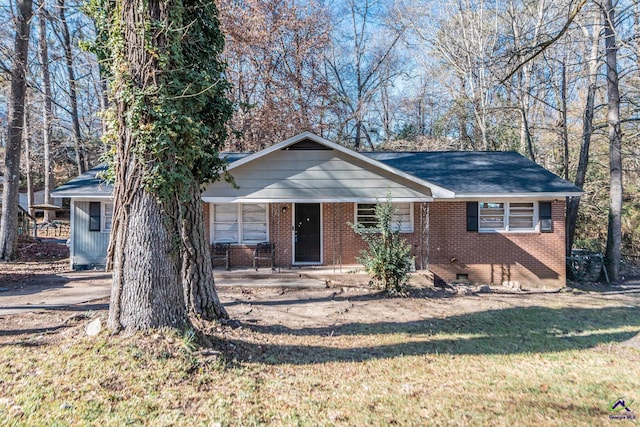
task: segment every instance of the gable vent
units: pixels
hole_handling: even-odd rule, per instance
[[[309,139],[305,139],[301,141],[285,148],[282,150],[332,150],[332,149]]]

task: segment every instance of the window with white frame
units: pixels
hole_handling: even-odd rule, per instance
[[[89,231],[96,231],[105,233],[109,233],[112,229],[113,207],[113,202],[89,202]]]
[[[394,209],[394,213],[391,221],[393,230],[397,230],[399,225],[399,231],[407,233],[413,231],[413,204],[408,202],[404,203],[392,203]],[[356,203],[355,223],[362,225],[367,228],[375,228],[377,225],[377,221],[375,215],[376,203]]]
[[[236,243],[252,244],[266,241],[268,240],[267,225],[267,204],[237,204],[223,203],[223,204],[213,204],[211,225],[213,237],[213,242]]]
[[[101,217],[102,231],[105,232],[110,232],[112,228],[113,212],[113,203],[103,202],[102,205],[102,213]]]
[[[478,208],[479,230],[482,231],[535,231],[538,222],[537,215],[537,204],[533,202],[480,202]]]
[[[509,221],[508,226],[510,231],[521,230],[534,230],[536,225],[535,216],[535,207],[533,202],[511,202],[509,205]]]

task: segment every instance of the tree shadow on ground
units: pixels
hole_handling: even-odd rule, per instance
[[[578,293],[583,292],[597,293],[604,295],[619,295],[640,294],[640,280],[635,280],[633,281],[627,281],[619,283],[593,282],[568,282],[567,287]]]
[[[49,326],[35,326],[27,328],[16,328],[0,329],[0,338],[5,337],[17,337],[19,341],[0,342],[0,347],[5,346],[17,345],[24,346],[38,346],[46,344],[46,341],[33,340],[34,337],[57,333],[71,327],[76,327],[79,322],[85,322],[92,318],[95,312],[108,310],[110,304],[99,302],[93,302],[70,305],[46,306],[45,311],[60,311],[64,313],[73,313],[63,321],[57,324]],[[1,321],[3,316],[0,316]]]
[[[0,330],[0,337],[11,336],[29,336],[43,334],[48,334],[56,332],[68,328],[73,325],[62,324],[54,326],[39,328],[17,329],[4,330]],[[27,341],[23,341],[18,344],[21,345],[41,345],[35,342],[31,344]],[[16,345],[16,342],[9,342],[7,343],[0,343],[0,346]]]
[[[231,359],[272,364],[311,364],[329,362],[348,362],[392,358],[402,356],[419,356],[440,354],[463,355],[489,355],[547,353],[592,348],[600,344],[625,341],[640,332],[640,310],[636,307],[619,307],[592,309],[528,307],[485,311],[444,318],[434,318],[402,323],[352,323],[339,326],[295,329],[279,325],[267,326],[248,324],[241,325],[260,335],[261,340],[233,339],[219,341],[220,349]],[[301,338],[288,338],[296,344],[274,344],[287,342],[288,336],[304,337],[308,344],[300,344]],[[345,335],[350,337],[351,345],[344,349]],[[389,335],[397,335],[398,338],[387,339]],[[625,326],[627,331],[615,330]]]
[[[0,288],[6,289],[0,292],[0,297],[7,296],[19,296],[37,294],[43,291],[57,289],[67,287],[74,282],[85,281],[97,281],[111,278],[111,273],[96,274],[92,274],[89,279],[85,276],[80,276],[76,277],[59,274],[49,274],[43,275],[27,273],[0,273]]]
[[[70,281],[68,278],[54,274],[40,275],[29,273],[2,273],[0,276],[0,288],[4,289],[0,293],[0,297],[4,296],[25,295],[35,294],[44,290],[62,288]]]
[[[380,291],[368,292],[360,294],[342,294],[340,289],[336,288],[335,292],[322,297],[309,298],[303,299],[296,296],[290,299],[253,300],[245,299],[240,299],[223,303],[227,307],[246,304],[258,306],[281,306],[307,304],[311,304],[325,302],[356,301],[361,302],[383,300],[390,299],[389,295],[384,291]],[[406,297],[413,298],[427,298],[432,299],[451,298],[457,296],[456,292],[448,289],[439,289],[429,288],[411,287],[408,288]],[[282,295],[286,295],[285,291]]]

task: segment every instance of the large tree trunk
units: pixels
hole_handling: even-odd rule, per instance
[[[117,135],[112,166],[114,178],[114,211],[110,243],[107,258],[107,268],[114,271],[108,326],[116,330],[146,329],[165,326],[181,328],[189,324],[188,314],[207,320],[228,317],[215,292],[200,197],[200,184],[217,178],[223,167],[217,151],[227,135],[225,125],[233,111],[225,96],[229,87],[220,76],[225,68],[217,56],[222,52],[224,37],[217,26],[215,5],[205,0],[193,2],[167,2],[163,0],[121,0],[116,6],[109,35],[111,40],[110,65],[114,83],[110,101],[114,120],[111,124]]]
[[[583,189],[586,178],[586,174],[589,162],[589,151],[591,139],[593,132],[593,123],[598,71],[600,67],[599,52],[600,15],[596,13],[594,25],[592,31],[592,45],[589,60],[589,71],[588,84],[583,115],[583,132],[576,174],[574,183],[578,187]],[[571,253],[574,243],[577,220],[581,197],[570,197],[567,204],[566,223],[566,255],[571,257]]]
[[[569,180],[569,139],[567,115],[567,84],[566,65],[563,59],[561,66],[561,86],[560,90],[561,106],[561,116],[560,121],[561,125],[561,129],[560,133],[563,147],[563,176],[565,180]]]
[[[520,133],[521,147],[526,150],[528,154],[530,159],[534,162],[536,161],[535,154],[533,147],[533,143],[528,118],[528,107],[526,106],[526,102],[523,94],[523,99],[520,100],[520,107],[519,109],[521,118],[520,129]]]
[[[8,137],[5,155],[5,174],[2,201],[2,215],[0,219],[0,260],[8,261],[14,259],[17,251],[18,206],[20,178],[20,159],[21,155],[25,97],[26,93],[26,68],[28,57],[31,18],[33,14],[31,0],[16,0],[17,9],[16,24],[9,104],[8,131]]]
[[[615,9],[611,0],[606,0],[603,12],[604,16],[604,27],[606,54],[608,113],[610,156],[610,204],[606,253],[606,262],[610,280],[615,281],[619,280],[621,255],[621,245],[622,237],[621,226],[623,191],[622,180],[622,166],[620,108],[619,81],[617,66],[617,48],[615,34]]]
[[[154,197],[142,188],[135,189],[122,182],[116,182],[116,194],[126,194],[131,203],[120,203],[114,207],[114,232],[112,236],[113,280],[108,325],[113,330],[140,330],[162,327],[184,328],[188,324],[180,272],[180,259],[170,221],[168,221],[164,208]],[[142,166],[131,162],[129,175]],[[116,199],[119,203],[124,200]]]
[[[69,81],[69,98],[72,124],[72,128],[76,153],[75,154],[78,174],[81,174],[89,168],[85,164],[85,158],[82,143],[77,97],[77,86],[74,67],[73,66],[73,54],[71,46],[71,39],[66,19],[65,6],[65,0],[58,0],[57,4],[60,22],[61,40],[65,54],[65,59],[67,74]]]
[[[118,120],[118,139],[116,146],[113,225],[108,254],[108,268],[113,268],[113,281],[108,326],[115,330],[130,330],[155,328],[164,326],[181,328],[188,324],[187,314],[181,277],[180,240],[176,234],[180,205],[161,204],[158,198],[145,189],[141,177],[155,166],[154,160],[138,160],[136,152],[143,143],[129,126],[128,118],[134,108],[123,94],[137,90],[153,90],[161,70],[157,55],[151,51],[153,47],[162,49],[164,40],[160,31],[151,36],[140,30],[148,22],[162,22],[169,19],[167,10],[158,1],[122,0],[119,18],[123,24],[124,39],[128,41],[123,48],[124,59],[123,65],[128,68],[119,82],[121,95],[115,98],[116,115]],[[139,121],[150,124],[152,120],[147,113],[141,113]]]
[[[38,19],[39,29],[39,56],[41,64],[41,73],[43,94],[42,113],[42,127],[44,167],[44,198],[43,202],[51,205],[53,201],[50,194],[55,185],[53,178],[50,149],[51,141],[51,124],[53,115],[52,110],[52,98],[50,78],[48,48],[46,30],[46,14],[44,0],[39,7]],[[51,210],[44,210],[44,220],[49,222],[55,219],[55,211]]]
[[[202,203],[198,186],[193,185],[189,205],[185,207],[181,223],[182,249],[182,279],[184,284],[185,300],[190,313],[205,320],[214,320],[222,318],[228,318],[228,314],[220,302],[215,291],[213,274],[209,247],[207,243],[208,239],[205,233]]]

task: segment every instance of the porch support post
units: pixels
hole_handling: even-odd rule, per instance
[[[430,209],[429,202],[422,202],[420,212],[421,210],[421,222],[422,228],[420,238],[420,266],[421,270],[428,270],[430,261],[429,257],[430,253],[429,240],[429,234],[430,222],[429,217]]]

